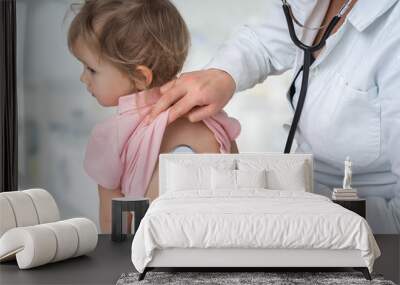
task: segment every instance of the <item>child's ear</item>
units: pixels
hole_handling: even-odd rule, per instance
[[[136,69],[137,71],[141,73],[144,79],[144,81],[136,83],[138,88],[143,90],[148,88],[152,83],[153,79],[153,74],[151,69],[146,66],[142,65],[139,65]]]

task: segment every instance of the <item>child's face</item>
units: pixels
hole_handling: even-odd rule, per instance
[[[74,46],[74,53],[78,60],[84,65],[84,69],[81,75],[80,79],[86,86],[89,93],[96,98],[99,103],[103,106],[117,106],[119,97],[127,95],[133,92],[132,83],[128,76],[108,62],[100,59],[98,54],[89,49],[86,44],[84,44],[82,40],[78,39]]]

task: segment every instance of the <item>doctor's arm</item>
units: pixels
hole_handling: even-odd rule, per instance
[[[173,105],[170,111],[169,123],[186,114],[190,122],[196,122],[213,115],[220,111],[231,99],[235,91],[242,91],[264,81],[268,75],[280,74],[293,67],[296,50],[289,36],[283,11],[279,0],[270,1],[263,25],[254,27],[247,25],[235,33],[235,37],[223,44],[209,64],[203,70],[183,74],[177,79],[164,85],[161,90],[163,95],[145,121],[150,122],[160,113]]]
[[[245,25],[235,32],[235,36],[223,44],[211,61],[205,68],[212,68],[224,71],[231,75],[235,82],[236,86],[235,92],[242,91],[252,87],[264,81],[268,75],[278,75],[293,67],[295,57],[296,49],[290,38],[284,14],[281,5],[281,1],[271,1],[269,8],[261,25]]]

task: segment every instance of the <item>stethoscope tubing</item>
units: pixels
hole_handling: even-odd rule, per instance
[[[296,131],[301,115],[305,100],[308,87],[309,72],[311,64],[312,53],[324,47],[326,41],[341,18],[343,14],[342,12],[343,8],[341,9],[340,13],[333,18],[327,27],[320,41],[316,44],[312,46],[309,46],[301,42],[297,37],[292,19],[291,10],[290,5],[285,1],[283,1],[283,9],[287,23],[290,37],[294,44],[298,47],[304,51],[303,73],[301,87],[299,97],[292,122],[286,142],[284,150],[284,154],[290,153],[291,148]],[[292,87],[294,83],[293,81]]]
[[[313,46],[309,46],[300,41],[297,36],[295,30],[294,25],[292,19],[290,5],[286,4],[283,4],[283,8],[285,16],[288,26],[289,34],[291,38],[295,45],[305,51],[307,50],[311,52],[314,52],[321,49],[325,44],[327,39],[331,33],[338,22],[340,21],[341,17],[339,16],[334,16],[324,33],[322,38],[321,38],[320,42]]]

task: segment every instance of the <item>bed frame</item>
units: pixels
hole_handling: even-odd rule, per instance
[[[229,271],[252,271],[255,269],[262,271],[274,269],[283,269],[289,271],[301,268],[310,271],[326,269],[351,268],[362,272],[367,281],[372,279],[359,250],[339,250],[317,249],[268,249],[228,248],[220,249],[212,248],[208,249],[186,248],[170,248],[168,249],[156,250],[152,260],[145,269],[139,276],[139,280],[143,280],[147,272],[156,269],[169,269],[173,268],[182,269],[200,269],[208,271],[217,271],[222,268]],[[282,159],[292,161],[303,160],[306,164],[306,191],[313,192],[313,162],[312,155],[308,154],[292,154],[264,153],[241,153],[239,154],[161,154],[159,162],[159,189],[160,195],[165,192],[166,168],[169,161],[188,159],[192,160],[203,159],[209,160],[220,159],[222,157],[234,159],[243,158]]]

